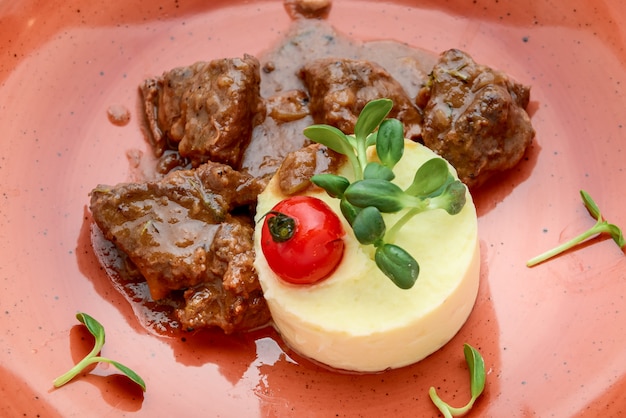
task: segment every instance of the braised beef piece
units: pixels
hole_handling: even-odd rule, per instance
[[[344,156],[335,152],[320,144],[315,143],[298,150],[287,154],[276,174],[281,191],[286,195],[292,195],[303,192],[314,184],[310,180],[313,175],[324,173],[332,173],[336,172],[339,166],[345,161]]]
[[[235,168],[240,167],[242,156],[250,140],[253,127],[264,117],[264,106],[260,96],[260,66],[257,58],[246,54],[243,58],[230,58],[218,59],[208,62],[199,62],[187,67],[176,68],[164,73],[161,77],[145,80],[140,88],[143,98],[148,127],[156,155],[161,156],[166,149],[176,149],[182,157],[188,158],[194,166],[210,160],[230,165]]]
[[[243,330],[249,330],[266,324],[271,318],[253,265],[255,253],[253,247],[254,225],[246,219],[239,222],[222,223],[215,236],[207,255],[209,259],[207,263],[209,276],[220,279],[202,282],[184,292],[185,306],[176,311],[178,318],[185,329],[197,329],[218,326],[228,333]]]
[[[279,124],[299,120],[309,115],[309,98],[306,92],[299,90],[289,90],[289,91],[277,93],[267,99],[267,114]]]
[[[192,167],[191,163],[188,159],[181,156],[177,151],[171,150],[166,150],[156,162],[155,167],[155,171],[157,175],[162,176],[167,174],[172,171],[176,170],[185,169],[191,169]]]
[[[336,127],[346,133],[353,133],[356,121],[361,111],[367,102],[380,98],[388,98],[393,101],[394,106],[388,117],[396,118],[404,123],[406,137],[416,140],[420,138],[422,117],[419,109],[408,96],[400,84],[382,66],[370,61],[336,58],[323,58],[306,63],[300,73],[302,79],[309,91],[310,99],[310,110],[315,122],[328,124]]]
[[[292,19],[322,19],[327,17],[330,11],[332,4],[332,0],[284,0],[284,6],[287,12]]]
[[[239,208],[255,205],[257,196],[265,187],[267,181],[248,176],[224,164],[209,162],[195,169],[172,171],[160,181],[122,184],[112,187],[101,185],[92,191],[90,208],[94,220],[105,236],[126,254],[146,280],[153,300],[161,300],[172,291],[190,289],[184,294],[190,308],[180,310],[180,320],[185,328],[194,328],[199,324],[220,326],[227,332],[255,328],[267,322],[269,316],[255,271],[252,267],[254,256],[252,236],[253,228],[251,215],[238,215],[233,213]],[[208,296],[202,296],[204,301],[212,300],[203,310],[196,306],[202,290],[210,288],[215,301]],[[206,317],[210,310],[211,318]]]
[[[505,74],[485,66],[476,64],[469,55],[453,48],[443,53],[432,71],[431,84],[420,97],[425,103],[422,136],[424,144],[449,161],[456,169],[460,179],[470,187],[477,187],[494,174],[512,168],[521,160],[535,133],[525,109],[529,102],[530,88],[513,81]]]

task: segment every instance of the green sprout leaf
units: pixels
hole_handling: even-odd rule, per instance
[[[361,140],[365,141],[369,134],[373,132],[382,122],[393,107],[393,102],[389,99],[378,99],[369,102],[365,105],[359,116],[355,125],[354,134],[358,141]]]
[[[445,188],[441,194],[435,197],[429,199],[429,209],[443,209],[451,215],[459,214],[466,202],[466,187],[461,181],[457,180],[446,185]]]
[[[320,187],[324,189],[331,197],[338,198],[343,198],[344,193],[347,188],[350,184],[350,181],[346,178],[342,176],[337,175],[328,173],[323,173],[321,174],[317,174],[311,177],[311,182]]]
[[[329,125],[325,125],[313,125],[304,129],[303,133],[310,139],[325,146],[334,151],[347,156],[353,153],[353,149],[346,141],[345,134],[337,128]]]
[[[400,247],[394,244],[384,243],[376,248],[375,257],[375,261],[380,270],[397,285],[400,289],[408,289],[412,288],[416,281],[419,274],[419,265],[415,259],[406,251]]]
[[[356,178],[362,178],[362,168],[352,145],[344,133],[333,126],[320,124],[322,125],[312,125],[304,129],[303,133],[308,138],[315,142],[319,143],[338,153],[345,155],[348,159],[354,170]]]
[[[606,224],[606,227],[607,231],[610,235],[614,242],[621,248],[623,248],[626,244],[623,234],[620,228],[613,224]]]
[[[448,179],[450,175],[447,162],[440,158],[432,158],[424,163],[417,171],[414,177],[412,184],[407,188],[405,192],[413,196],[428,196],[430,195],[442,187]]]
[[[486,377],[484,360],[479,352],[474,348],[468,344],[464,344],[464,356],[468,365],[470,376],[470,383],[472,399],[475,400],[482,394],[485,386]]]
[[[89,331],[95,338],[95,344],[94,351],[96,348],[99,352],[105,342],[105,334],[104,327],[96,320],[92,317],[87,314],[83,313],[77,313],[76,316],[79,322],[83,323]]]
[[[434,387],[430,387],[429,391],[429,395],[432,401],[446,418],[451,418],[455,416],[460,416],[465,414],[473,407],[475,402],[484,391],[486,376],[484,360],[478,350],[466,343],[464,346],[464,356],[468,367],[470,379],[471,400],[464,406],[459,408],[451,406],[441,399],[438,395]]]
[[[609,234],[619,248],[624,248],[626,244],[622,231],[619,227],[606,221],[601,214],[599,207],[586,191],[580,190],[581,197],[585,206],[589,212],[597,221],[594,226],[564,243],[553,248],[527,261],[527,266],[532,267],[556,256],[575,247],[593,237],[603,234]]]
[[[101,362],[105,362],[113,365],[131,380],[137,384],[145,391],[146,387],[145,383],[139,375],[129,368],[120,363],[105,357],[98,356],[105,342],[105,332],[104,328],[97,320],[85,313],[78,313],[76,317],[88,330],[94,336],[95,340],[94,347],[84,358],[68,371],[56,378],[53,382],[54,387],[58,388],[67,383],[81,373],[89,365]]]
[[[116,361],[111,360],[102,358],[100,358],[100,361],[104,361],[108,362],[114,366],[135,383],[141,387],[144,393],[146,389],[146,385],[144,381],[138,374],[128,367]]]
[[[583,190],[580,190],[580,194],[582,199],[585,206],[588,210],[589,212],[596,220],[601,218],[601,214],[599,208],[595,202],[587,192]]]
[[[360,243],[364,245],[369,245],[374,244],[383,239],[386,229],[385,223],[381,213],[377,208],[370,206],[361,210],[355,218],[352,225],[355,236]]]
[[[404,155],[404,127],[398,119],[385,119],[394,105],[390,99],[378,99],[367,103],[358,117],[353,135],[347,135],[338,129],[328,125],[314,125],[304,129],[304,134],[310,139],[346,156],[354,172],[354,182],[344,177],[332,174],[320,174],[312,176],[311,181],[323,189],[332,197],[340,199],[340,209],[344,217],[352,227],[355,236],[362,245],[374,245],[376,249],[374,258],[378,268],[400,288],[407,289],[413,286],[419,274],[419,265],[412,255],[393,243],[398,232],[415,215],[428,210],[442,209],[452,215],[458,213],[465,204],[466,187],[450,173],[448,164],[441,158],[431,159],[418,169],[412,185],[405,191],[392,181],[396,178],[393,169]],[[383,214],[394,213],[404,211],[391,227],[387,229]],[[367,153],[367,148],[375,145],[378,161],[369,161]]]
[[[402,189],[395,184],[385,180],[377,178],[361,180],[353,183],[346,189],[345,194],[346,199],[354,206],[362,208],[372,206],[385,213],[392,213],[397,212],[407,206],[407,199],[411,196],[406,196]]]
[[[369,162],[366,166],[363,175],[365,179],[380,179],[388,181],[394,180],[395,176],[393,170],[377,162]]]
[[[343,197],[340,202],[340,209],[344,217],[350,225],[353,225],[355,219],[361,209],[356,207],[350,203]]]
[[[583,190],[580,190],[580,194],[583,201],[587,209],[592,216],[596,219],[598,223],[602,223],[604,228],[606,228],[606,231],[601,231],[608,233],[616,244],[622,249],[626,244],[623,234],[620,228],[613,224],[611,224],[605,221],[602,216],[599,208],[595,202],[587,192]]]
[[[379,128],[376,141],[376,149],[378,157],[384,166],[393,169],[395,165],[399,162],[403,155],[404,149],[404,129],[402,123],[396,119],[387,119],[382,122]]]

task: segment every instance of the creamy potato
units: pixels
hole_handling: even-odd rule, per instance
[[[284,282],[269,268],[260,247],[260,221],[255,232],[256,268],[275,326],[287,344],[301,355],[338,369],[365,372],[372,372],[401,367],[421,360],[448,342],[466,321],[473,307],[478,290],[480,261],[475,207],[468,192],[466,205],[459,214],[452,216],[441,210],[430,211],[413,217],[397,236],[395,243],[411,253],[420,265],[420,274],[414,286],[408,290],[399,289],[378,269],[373,259],[373,247],[360,245],[340,213],[338,200],[317,189],[306,193],[323,199],[340,215],[346,231],[344,256],[341,263],[330,277],[314,285],[295,285]],[[397,185],[404,188],[410,184],[417,168],[427,160],[436,156],[431,150],[407,140],[403,159],[395,167]],[[282,195],[274,178],[259,197],[257,216],[264,214],[286,196]],[[388,229],[401,214],[385,215]],[[339,172],[350,179],[352,170],[346,163]]]

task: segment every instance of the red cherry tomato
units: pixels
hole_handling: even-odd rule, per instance
[[[270,267],[278,276],[289,283],[300,284],[311,284],[328,277],[335,269],[342,259],[344,248],[344,242],[342,238],[345,234],[343,227],[339,218],[331,208],[324,202],[317,198],[309,196],[294,196],[280,202],[265,216],[261,236],[261,248]]]

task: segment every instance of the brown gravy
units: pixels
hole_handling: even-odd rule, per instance
[[[305,62],[322,58],[337,57],[373,61],[384,67],[403,87],[410,98],[415,98],[437,60],[437,56],[432,53],[410,47],[403,43],[392,41],[376,41],[362,42],[351,38],[339,32],[324,20],[301,19],[295,20],[284,38],[258,56],[262,67],[261,78],[261,96],[266,99],[275,95],[294,90],[307,91],[297,73]],[[274,119],[267,117],[264,122],[254,129],[251,142],[244,156],[243,167],[256,176],[274,172],[287,153],[298,149],[307,144],[307,140],[302,133],[303,129],[314,122],[310,115],[287,123],[278,124]]]

